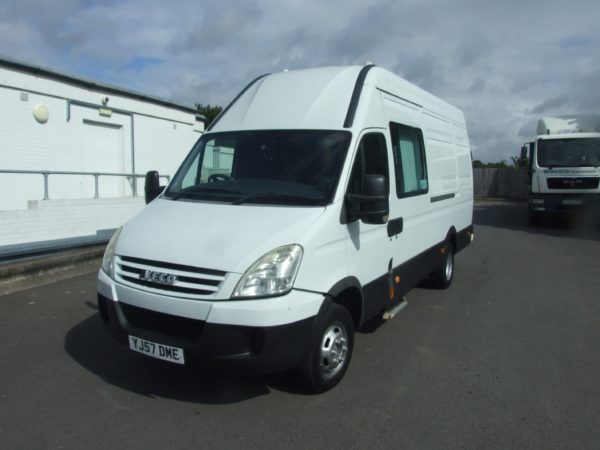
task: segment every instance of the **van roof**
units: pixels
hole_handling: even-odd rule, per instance
[[[348,121],[351,99],[355,90],[368,86],[377,88],[384,94],[393,96],[409,102],[415,107],[431,111],[458,122],[465,122],[461,111],[431,94],[386,70],[375,66],[347,66],[343,67],[329,67],[280,72],[260,77],[250,83],[226,109],[208,131],[218,131],[264,129],[336,129],[351,128],[352,120]]]

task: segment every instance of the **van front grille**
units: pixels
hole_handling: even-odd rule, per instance
[[[227,273],[223,271],[149,260],[123,256],[115,256],[115,273],[117,280],[126,285],[132,286],[136,288],[183,298],[204,298],[208,296],[212,296],[219,291]]]

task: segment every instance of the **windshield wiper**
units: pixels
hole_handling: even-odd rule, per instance
[[[190,197],[196,197],[201,196],[206,193],[215,194],[238,195],[242,192],[223,188],[211,187],[192,187],[177,193],[170,199],[174,200],[178,200],[180,198],[189,196]]]
[[[292,194],[268,193],[255,192],[242,197],[232,202],[233,205],[239,205],[250,201],[261,200],[269,201],[270,200],[276,201],[278,200],[287,201],[291,201],[298,204],[314,204],[319,200]]]

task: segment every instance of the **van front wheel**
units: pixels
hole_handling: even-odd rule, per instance
[[[321,324],[317,329],[309,348],[298,370],[300,380],[308,390],[319,393],[333,388],[343,377],[348,367],[352,354],[354,339],[354,325],[349,310],[335,303],[330,305]]]

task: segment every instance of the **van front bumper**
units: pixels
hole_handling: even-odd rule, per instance
[[[295,367],[299,364],[312,336],[317,313],[324,297],[314,293],[299,292],[303,304],[299,311],[289,316],[293,321],[286,323],[272,323],[275,315],[266,313],[267,322],[261,323],[248,314],[249,325],[240,323],[247,300],[213,302],[206,316],[186,317],[143,307],[130,289],[115,289],[114,282],[101,272],[99,276],[98,303],[100,314],[111,335],[123,344],[128,344],[130,335],[160,344],[183,349],[186,365],[250,374],[260,374],[276,372]],[[291,299],[286,297],[293,296],[293,291],[288,296],[262,300],[266,305],[275,304],[278,300],[286,306]],[[101,288],[100,283],[112,283],[111,289]],[[119,291],[119,299],[113,299],[109,293]],[[314,306],[315,312],[299,319],[298,314],[303,315],[312,311]],[[155,304],[156,299],[151,294],[149,304]],[[168,305],[172,298],[163,297],[164,303]],[[233,323],[225,323],[229,314]],[[128,302],[127,295],[132,295],[133,302]],[[311,296],[311,301],[306,302],[306,295]],[[142,297],[147,293],[134,293]],[[218,322],[211,321],[212,315]]]

